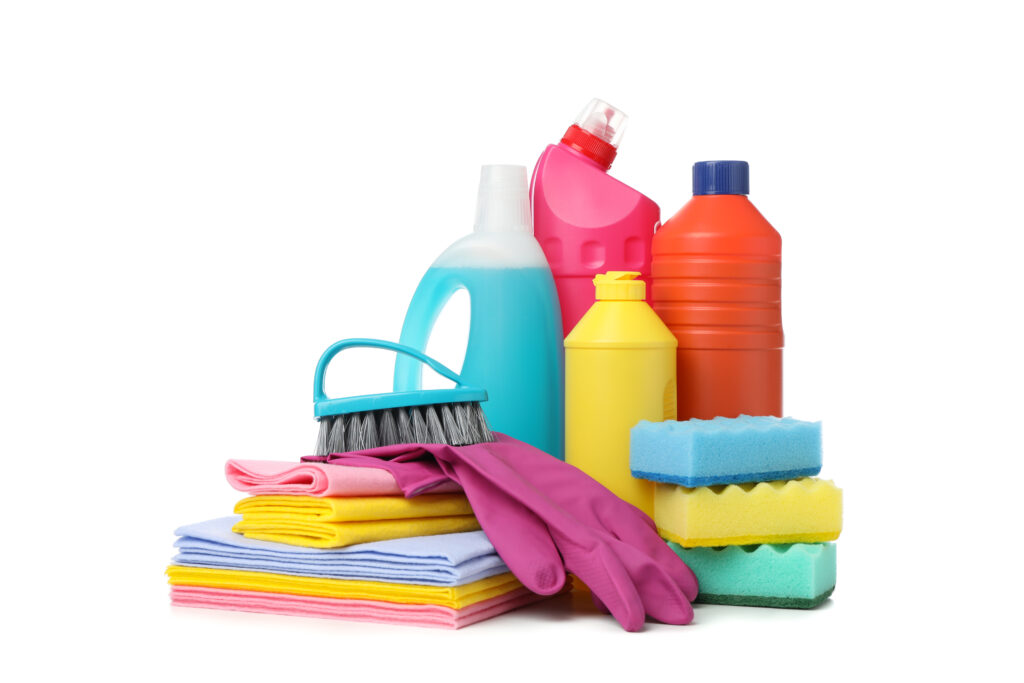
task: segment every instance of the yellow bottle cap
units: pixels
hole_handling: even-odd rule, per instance
[[[634,279],[640,276],[641,272],[625,271],[610,271],[603,274],[598,274],[593,280],[596,291],[596,300],[618,300],[625,301],[644,300],[646,295],[646,286],[643,281]]]

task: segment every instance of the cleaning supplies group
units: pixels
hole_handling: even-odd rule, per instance
[[[822,602],[835,586],[835,540],[841,524],[840,492],[829,482],[808,478],[821,470],[820,425],[781,418],[780,237],[747,200],[748,171],[746,162],[700,162],[694,166],[694,198],[660,229],[656,203],[608,175],[627,119],[621,111],[594,99],[558,143],[544,150],[528,190],[523,166],[483,167],[474,232],[442,252],[424,276],[407,311],[399,344],[362,338],[339,341],[324,352],[314,374],[314,414],[321,424],[314,454],[301,463],[230,460],[225,471],[232,486],[253,495],[237,504],[235,516],[180,528],[169,576],[175,605],[459,628],[564,590],[571,572],[627,630],[640,630],[647,616],[672,625],[691,622],[693,601],[809,608]],[[323,388],[326,369],[338,352],[357,346],[397,351],[393,393],[330,399]],[[459,288],[470,293],[470,334],[459,374],[423,354],[442,309]],[[456,384],[452,389],[422,390],[423,364]]]
[[[749,201],[749,166],[743,161],[706,161],[693,165],[693,198],[659,229],[656,204],[607,176],[625,120],[619,111],[595,100],[557,146],[549,147],[538,164],[533,183],[536,229],[557,281],[565,328],[566,459],[654,518],[659,532],[697,575],[701,602],[812,608],[830,596],[835,584],[835,545],[841,526],[841,492],[832,483],[811,478],[821,469],[820,424],[782,419],[781,237]],[[585,292],[581,282],[591,277],[596,290]]]

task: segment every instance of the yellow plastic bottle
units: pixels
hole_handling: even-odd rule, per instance
[[[632,477],[629,464],[630,429],[641,420],[660,421],[676,419],[676,356],[677,340],[645,300],[645,282],[636,279],[641,273],[613,271],[595,276],[596,301],[565,339],[566,461],[589,474],[621,498],[652,516],[653,512],[653,483]]]

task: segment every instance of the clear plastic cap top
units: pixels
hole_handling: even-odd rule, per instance
[[[594,98],[582,111],[575,121],[575,125],[592,134],[614,147],[618,148],[628,118],[625,113],[600,99]]]

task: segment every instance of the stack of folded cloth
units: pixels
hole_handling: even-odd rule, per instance
[[[326,464],[243,460],[229,460],[225,472],[229,483],[236,489],[254,495],[239,502],[233,511],[243,516],[233,529],[250,538],[318,548],[334,548],[373,541],[479,530],[479,525],[463,492],[454,482],[445,482],[427,493],[410,499],[405,498],[390,473],[378,469]]]
[[[811,608],[823,603],[834,591],[836,574],[836,544],[842,525],[842,492],[832,482],[816,478],[821,466],[821,423],[783,418],[741,416],[737,418],[639,423],[631,432],[631,470],[635,477],[656,481],[654,519],[660,534],[696,574],[700,587],[697,602],[780,607]]]
[[[530,592],[510,573],[479,526],[460,487],[449,481],[430,492],[412,499],[403,498],[393,477],[384,470],[323,464],[232,460],[227,463],[226,476],[235,488],[255,495],[240,501],[235,511],[242,514],[183,527],[176,531],[178,552],[168,570],[173,605],[455,628],[475,623],[543,598]]]

